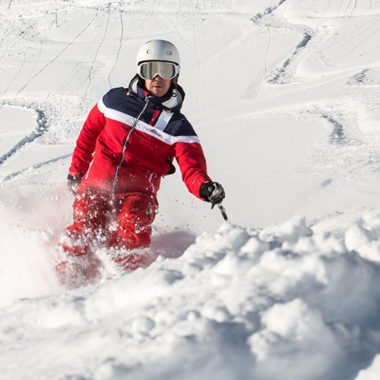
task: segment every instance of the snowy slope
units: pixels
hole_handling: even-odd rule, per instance
[[[378,196],[380,185],[380,3],[372,0],[238,0],[149,0],[108,2],[97,0],[4,0],[0,2],[0,308],[0,369],[4,379],[207,379],[371,380],[380,377],[380,329],[378,318],[380,307],[380,214]],[[94,285],[68,291],[58,284],[52,268],[57,241],[63,228],[71,222],[72,195],[67,192],[65,179],[76,137],[89,110],[110,87],[127,85],[134,73],[136,48],[151,38],[167,38],[177,44],[183,60],[180,81],[187,94],[183,111],[197,130],[207,157],[210,175],[226,187],[227,197],[224,204],[232,223],[223,223],[219,211],[189,195],[178,174],[165,178],[159,195],[160,212],[155,223],[152,250],[160,256],[149,268],[128,274],[118,272],[107,259],[106,252],[97,252],[105,265],[104,278]]]

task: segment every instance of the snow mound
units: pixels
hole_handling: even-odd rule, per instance
[[[8,378],[15,374],[21,379],[32,372],[39,379],[57,378],[130,379],[203,379],[207,378],[230,379],[350,379],[372,360],[379,348],[380,276],[379,258],[380,214],[368,213],[343,230],[313,232],[302,217],[296,217],[280,225],[273,225],[263,229],[244,228],[228,223],[223,224],[215,233],[203,233],[179,258],[169,259],[162,256],[148,268],[106,279],[99,284],[37,299],[21,299],[2,309],[0,339],[8,348],[2,352],[3,375]],[[35,358],[42,357],[20,367],[13,358],[16,350],[24,358],[32,348]],[[378,359],[371,367],[358,375],[358,380],[369,379]],[[51,348],[46,352],[47,340]]]
[[[365,369],[365,370],[360,371],[358,376],[357,376],[356,380],[377,380],[379,376],[380,370],[380,355],[377,355],[373,361],[370,367]]]

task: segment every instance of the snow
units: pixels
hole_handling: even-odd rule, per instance
[[[380,79],[379,28],[380,6],[376,1],[284,0],[140,1],[60,0],[0,0],[0,216],[0,376],[5,379],[155,379],[372,380],[380,377],[380,210],[379,206],[380,170]],[[160,211],[154,225],[153,241],[149,252],[155,260],[149,267],[125,274],[116,269],[103,248],[96,252],[103,265],[101,279],[94,284],[70,290],[59,284],[53,270],[57,244],[64,227],[70,223],[73,197],[66,188],[66,175],[75,141],[87,112],[110,87],[126,85],[135,72],[135,55],[139,45],[152,38],[168,38],[178,46],[182,59],[181,83],[187,94],[183,111],[197,130],[207,157],[210,175],[225,186],[227,196],[224,203],[230,222],[224,222],[218,210],[188,194],[178,174],[165,178],[159,195]]]

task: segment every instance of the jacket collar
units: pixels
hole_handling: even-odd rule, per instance
[[[160,104],[167,109],[171,111],[180,111],[184,100],[185,95],[184,90],[177,83],[174,87],[173,84],[170,89],[166,95],[162,97],[155,97],[151,95],[145,88],[144,83],[138,75],[137,73],[132,79],[129,85],[129,90],[143,100],[148,95],[153,103]]]

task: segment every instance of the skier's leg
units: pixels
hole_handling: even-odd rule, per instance
[[[77,194],[73,208],[73,224],[66,228],[59,244],[62,256],[55,268],[62,282],[68,282],[66,278],[69,274],[79,275],[87,280],[96,277],[98,270],[98,262],[91,252],[90,246],[93,241],[101,236],[105,223],[108,204],[108,199],[107,195],[99,192],[95,189],[91,188],[87,188]],[[69,282],[74,282],[71,277]]]
[[[62,248],[70,255],[75,256],[80,256],[84,255],[88,252],[90,243],[101,235],[106,221],[106,216],[109,198],[106,194],[100,192],[93,188],[88,188],[78,194],[77,195],[73,207],[73,224],[66,228],[61,244]]]
[[[149,265],[148,257],[131,252],[131,250],[149,247],[151,242],[152,224],[158,209],[158,203],[156,197],[149,193],[136,192],[124,195],[119,198],[120,208],[116,221],[116,227],[112,234],[109,244],[112,248],[123,251],[114,258],[117,263],[126,269],[133,270],[139,267]]]

